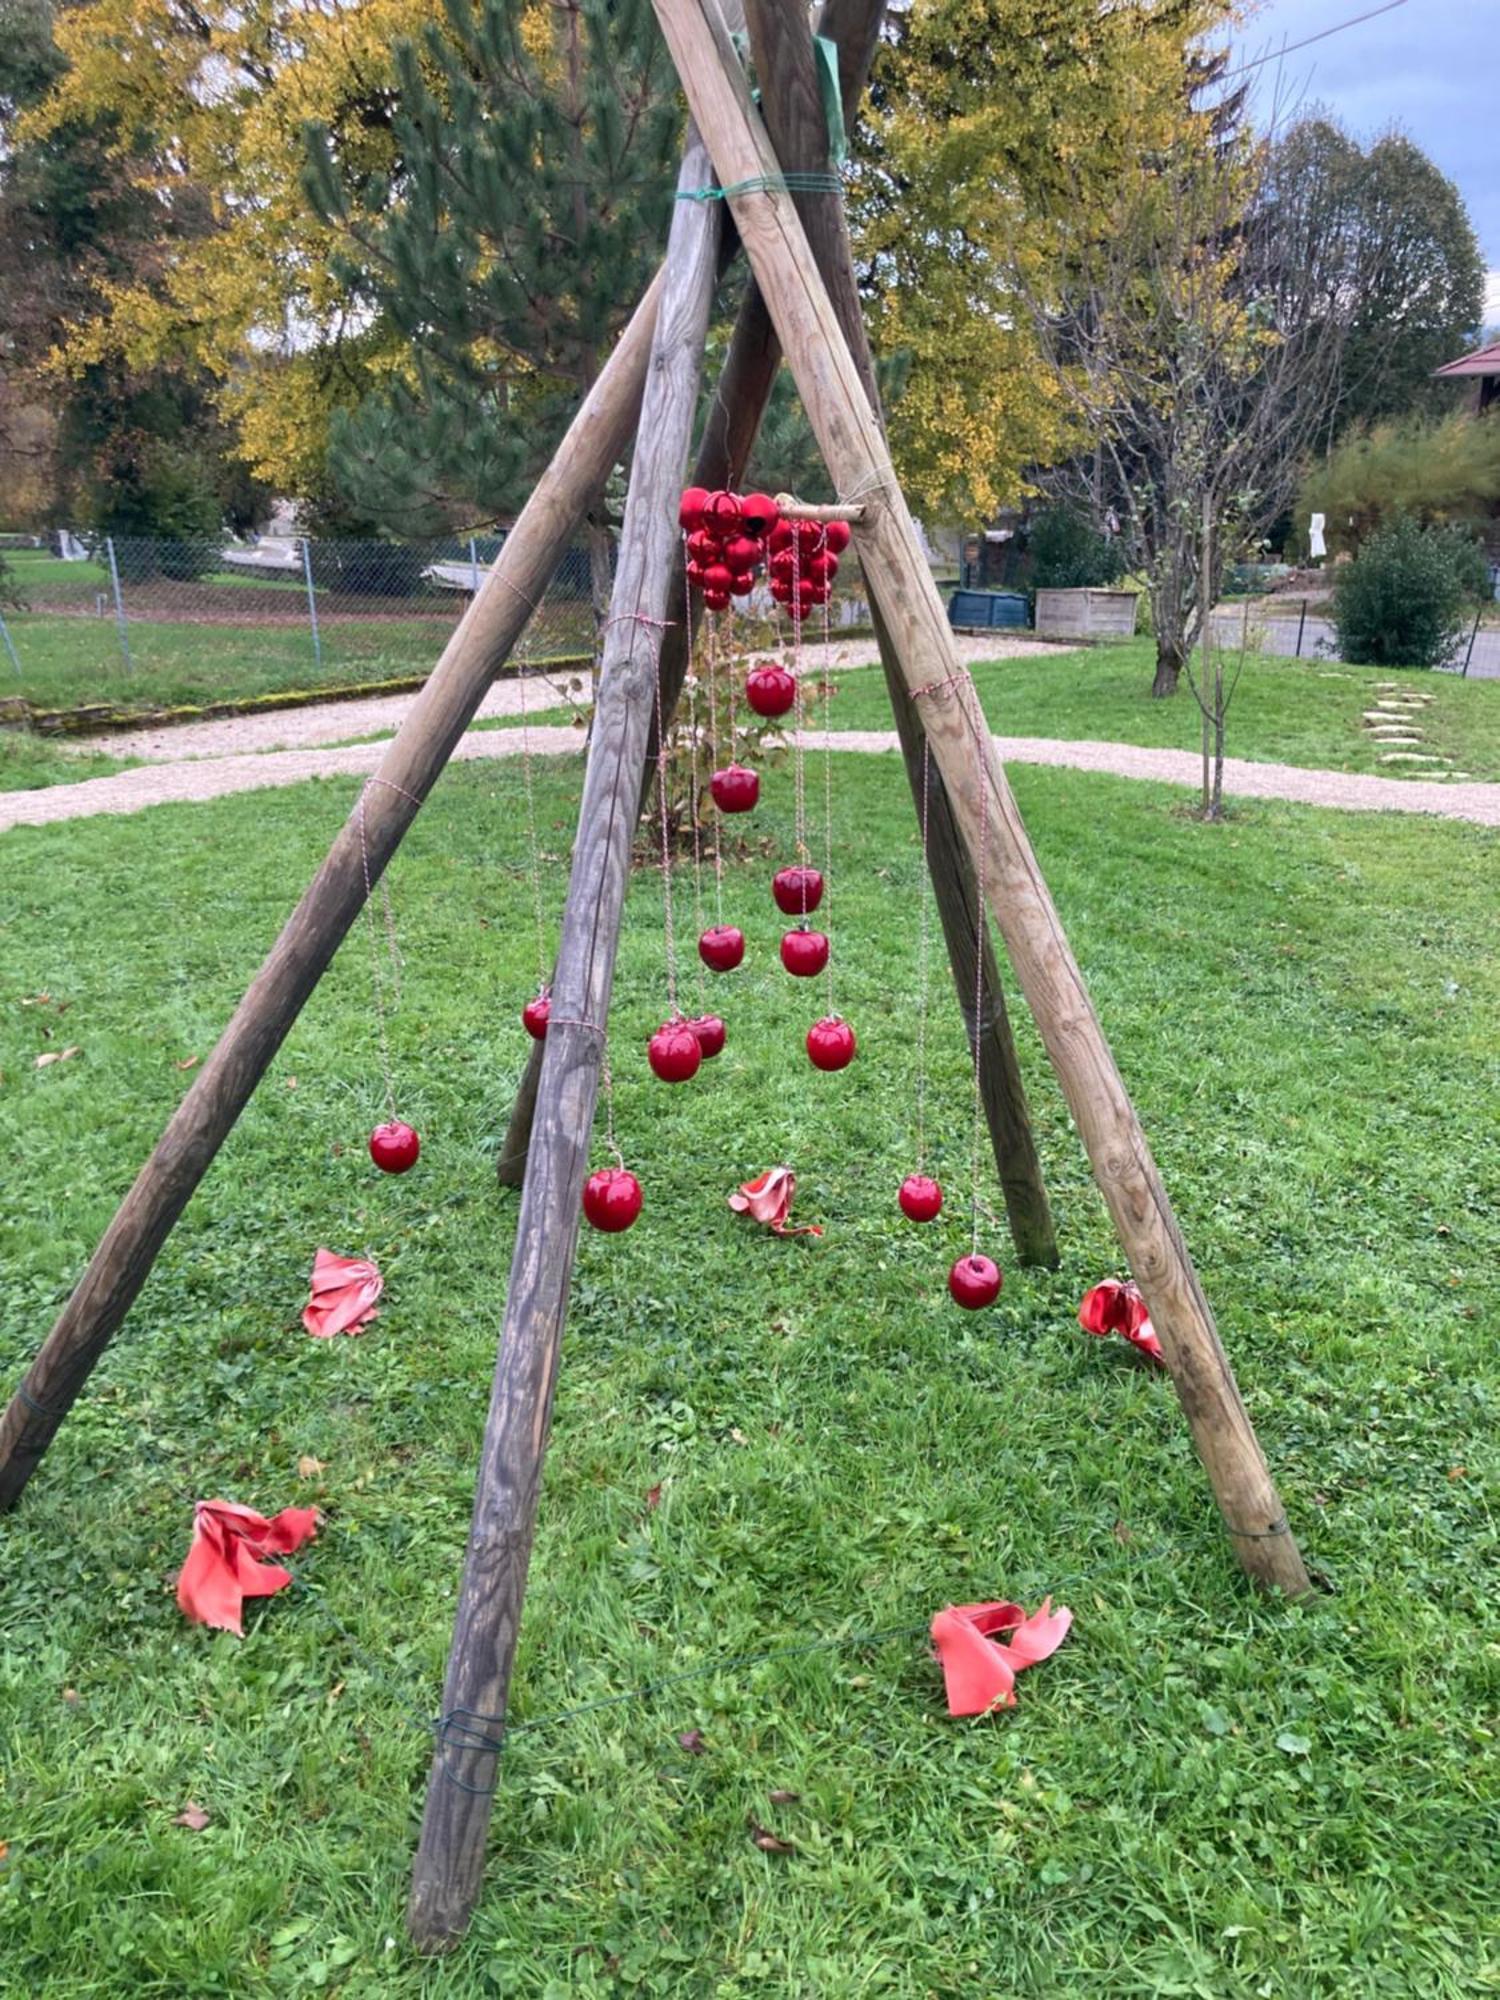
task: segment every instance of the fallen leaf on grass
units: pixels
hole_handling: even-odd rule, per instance
[[[195,1832],[202,1831],[210,1823],[211,1815],[197,1803],[191,1801],[174,1819],[173,1824],[182,1826]]]
[[[774,1854],[788,1854],[796,1852],[796,1844],[782,1839],[770,1831],[760,1826],[752,1820],[749,1824],[750,1834],[754,1845],[763,1852]]]
[[[297,1087],[297,1079],[295,1075],[285,1078],[285,1087],[294,1091]]]
[[[1132,1532],[1122,1519],[1117,1519],[1112,1529],[1113,1536],[1122,1546],[1127,1545],[1133,1540]]]
[[[678,1741],[682,1750],[691,1755],[705,1754],[707,1747],[701,1731],[695,1728],[679,1734]]]
[[[186,1071],[195,1068],[202,1059],[194,1055],[179,1061],[175,1062],[173,1066],[177,1071]]]
[[[19,1004],[23,1006],[45,1006],[51,1004],[51,994],[44,991],[31,996],[21,998]]]
[[[659,1505],[662,1498],[662,1483],[658,1482],[649,1489],[645,1496],[645,1504],[648,1510],[655,1510]]]
[[[783,1806],[797,1803],[800,1799],[800,1794],[794,1790],[778,1789],[768,1792],[769,1801],[774,1805]]]
[[[737,1427],[732,1427],[728,1434],[730,1439],[735,1445],[743,1447],[748,1446],[749,1440],[742,1430]]]
[[[65,1687],[62,1691],[61,1699],[65,1705],[75,1709],[79,1705],[80,1699],[77,1690],[71,1687]]]
[[[324,1462],[310,1455],[304,1455],[299,1458],[297,1468],[299,1479],[309,1479],[318,1476],[325,1470]]]
[[[44,1051],[35,1058],[35,1067],[39,1069],[60,1062],[68,1060],[82,1052],[81,1045],[71,1045],[59,1051]]]

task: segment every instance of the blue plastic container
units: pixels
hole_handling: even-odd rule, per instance
[[[1027,599],[1023,593],[959,589],[953,593],[948,610],[950,626],[954,628],[977,629],[1024,628],[1029,624]]]

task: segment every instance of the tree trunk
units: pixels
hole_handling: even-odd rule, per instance
[[[1187,650],[1178,634],[1158,634],[1156,669],[1151,691],[1153,698],[1167,698],[1176,694]]]

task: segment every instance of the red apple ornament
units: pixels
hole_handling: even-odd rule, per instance
[[[811,866],[793,865],[778,871],[773,878],[772,887],[773,898],[779,910],[784,914],[803,917],[815,910],[821,901],[824,887],[822,873]]]
[[[527,1032],[534,1039],[540,1040],[546,1037],[550,1015],[550,995],[544,988],[522,1008],[521,1019]]]
[[[846,522],[839,520],[827,522],[824,526],[824,544],[828,551],[835,555],[841,554],[848,548],[851,538],[851,530]]]
[[[997,1265],[987,1257],[977,1253],[959,1258],[951,1267],[948,1280],[950,1293],[958,1305],[971,1310],[983,1308],[991,1304],[999,1294],[1002,1284],[1002,1275]]]
[[[745,534],[759,538],[766,536],[777,526],[780,516],[776,501],[769,495],[757,492],[746,496],[741,500],[740,515],[741,524]]]
[[[941,1210],[943,1202],[942,1189],[937,1181],[923,1174],[911,1174],[903,1181],[898,1192],[899,1207],[908,1218],[921,1224],[935,1219]]]
[[[725,813],[737,813],[751,811],[757,803],[759,792],[759,778],[755,771],[736,763],[713,773],[710,784],[711,794],[719,810]]]
[[[856,1040],[852,1028],[840,1016],[827,1016],[813,1025],[806,1037],[807,1052],[814,1066],[823,1071],[832,1072],[842,1070],[852,1061],[856,1052]]]
[[[650,1038],[648,1044],[648,1059],[653,1072],[663,1081],[674,1083],[688,1080],[694,1076],[700,1066],[703,1052],[698,1038],[687,1021],[679,1019],[664,1023]]]
[[[390,1120],[376,1127],[370,1135],[369,1150],[372,1161],[381,1171],[392,1174],[403,1174],[416,1164],[420,1151],[419,1136],[413,1128],[400,1120]]]
[[[680,499],[679,518],[681,528],[690,534],[700,532],[707,526],[707,511],[710,495],[706,489],[694,486],[684,490]]]
[[[734,926],[719,924],[704,931],[699,938],[699,956],[710,970],[725,972],[735,969],[744,959],[745,941],[743,932]]]
[[[745,692],[748,704],[755,713],[765,718],[778,718],[793,708],[796,698],[796,683],[794,677],[782,666],[767,664],[756,668],[747,676]]]
[[[583,1215],[593,1227],[605,1233],[619,1233],[630,1228],[640,1214],[642,1207],[642,1191],[636,1176],[622,1168],[609,1168],[593,1173],[586,1182],[583,1197]]]
[[[785,933],[781,941],[780,954],[785,969],[794,976],[811,977],[821,972],[827,964],[829,956],[829,940],[824,933],[804,929],[799,929]]]
[[[727,1033],[724,1021],[716,1015],[707,1014],[689,1019],[687,1024],[699,1041],[702,1057],[706,1060],[717,1056],[725,1046]]]

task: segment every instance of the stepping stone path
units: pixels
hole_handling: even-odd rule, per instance
[[[1372,707],[1363,712],[1362,721],[1372,740],[1380,747],[1380,763],[1428,766],[1451,765],[1452,760],[1444,754],[1406,746],[1421,746],[1426,740],[1419,725],[1423,710],[1435,699],[1430,694],[1403,688],[1400,683],[1387,681],[1373,684]],[[1433,777],[1455,778],[1461,775],[1449,769],[1430,772]]]

